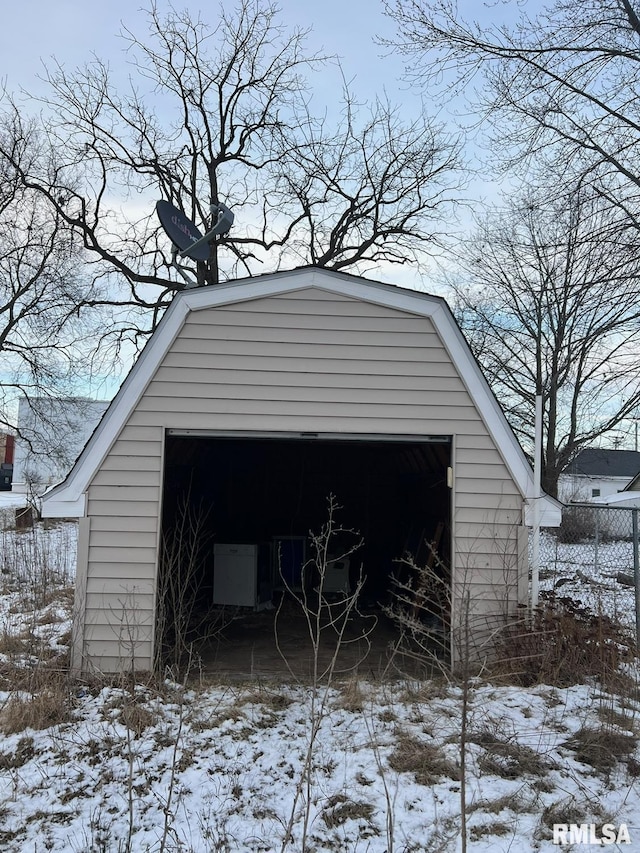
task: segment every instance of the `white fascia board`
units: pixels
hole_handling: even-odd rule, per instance
[[[307,289],[314,286],[336,294],[366,301],[424,316],[431,316],[432,310],[443,302],[442,298],[390,284],[356,277],[347,274],[329,270],[301,268],[297,270],[272,274],[266,277],[259,277],[224,283],[207,288],[196,288],[181,292],[181,297],[193,311],[275,295],[281,295]]]

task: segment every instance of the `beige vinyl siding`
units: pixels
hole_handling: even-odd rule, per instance
[[[104,672],[130,667],[133,659],[140,670],[150,668],[154,626],[155,586],[164,432],[159,426],[141,429],[127,424],[103,461],[88,490],[88,513],[91,519],[86,581],[83,659]]]
[[[483,596],[485,579],[473,575],[491,570],[497,586],[506,572],[516,583],[517,555],[516,529],[522,522],[522,499],[489,433],[434,326],[428,318],[315,289],[306,289],[280,296],[265,297],[191,312],[92,482],[88,494],[88,511],[92,519],[87,585],[87,619],[91,618],[93,634],[87,633],[85,652],[93,655],[93,638],[99,630],[101,654],[113,659],[121,657],[114,620],[101,615],[107,600],[117,600],[117,588],[128,580],[136,595],[142,624],[152,625],[162,476],[163,433],[165,429],[218,430],[455,436],[454,528],[459,544],[475,543],[456,557],[457,567],[464,568],[482,608],[490,612],[496,596]],[[112,648],[107,634],[113,631]]]
[[[239,347],[240,352],[230,355],[209,350],[207,354],[215,357],[216,364],[221,376],[227,371],[234,373],[239,380],[244,376],[261,376],[271,371],[277,373],[282,366],[281,358],[264,354],[256,364],[255,356],[247,353],[246,348]],[[361,360],[354,357],[351,366],[355,374],[365,377],[370,376],[381,377],[380,381],[384,384],[384,376],[398,376],[397,360],[376,358]],[[317,356],[312,359],[304,356],[299,359],[299,370],[301,374],[321,375],[326,374],[340,375],[341,359],[330,355]],[[202,353],[202,347],[195,342],[190,342],[189,351],[171,352],[166,356],[164,363],[167,372],[188,369],[194,371],[194,375],[203,368],[193,367],[193,352]],[[404,363],[402,376],[426,376],[424,364]],[[455,371],[450,363],[434,361],[432,375],[455,375]],[[433,358],[443,355],[434,349],[432,354]]]
[[[120,512],[120,515],[102,515],[94,517],[92,526],[93,534],[96,538],[93,541],[97,544],[105,544],[99,540],[106,537],[108,545],[113,542],[113,533],[123,533],[134,532],[138,533],[151,532],[155,534],[157,527],[157,523],[154,517],[136,517]]]

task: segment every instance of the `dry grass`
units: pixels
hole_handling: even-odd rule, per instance
[[[358,802],[352,800],[341,794],[330,797],[326,806],[322,812],[322,818],[327,827],[331,829],[341,826],[349,820],[365,821],[369,823],[375,811],[374,806],[368,803]]]
[[[405,704],[426,704],[435,699],[445,699],[449,696],[450,681],[442,677],[434,677],[423,681],[415,681],[407,683],[402,693],[398,699]]]
[[[12,769],[16,769],[21,767],[35,756],[34,742],[33,738],[29,736],[20,738],[13,753],[0,753],[0,770]]]
[[[74,587],[68,586],[69,587],[55,588],[49,590],[41,596],[41,606],[43,609],[50,608],[55,605],[68,609],[70,612],[74,602]]]
[[[416,782],[423,785],[431,785],[439,781],[443,776],[458,781],[460,772],[446,756],[441,747],[426,741],[422,741],[405,732],[401,732],[398,737],[395,748],[388,758],[389,767],[398,772],[413,773]]]
[[[477,800],[468,806],[468,813],[471,814],[477,811],[486,812],[492,814],[498,814],[505,810],[517,813],[526,813],[531,811],[531,806],[522,795],[521,789],[516,792],[492,800],[482,799]]]
[[[620,671],[621,663],[634,660],[635,650],[632,641],[622,629],[605,616],[591,616],[569,599],[552,599],[539,606],[532,620],[524,616],[504,630],[497,645],[497,657],[491,668],[491,677],[524,687],[546,683],[561,687],[567,687],[595,677],[608,688],[626,690],[628,686]]]
[[[0,635],[0,654],[10,657],[14,657],[22,655],[28,654],[32,644],[31,638],[17,635],[12,633],[5,628]]]
[[[66,686],[60,685],[59,689],[48,688],[35,693],[14,693],[0,711],[0,730],[8,735],[21,732],[27,729],[40,730],[69,721],[70,717],[70,705],[69,692]]]
[[[626,714],[617,710],[610,705],[603,705],[598,708],[597,713],[603,724],[609,727],[616,727],[634,733],[636,726],[636,715],[635,710],[630,714]]]
[[[352,679],[347,682],[339,686],[340,692],[340,697],[336,707],[352,713],[361,713],[364,709],[366,702],[366,697],[362,689],[360,682],[356,679]]]
[[[627,766],[627,770],[628,774],[631,778],[636,779],[640,777],[640,762],[633,757],[629,757],[626,762]]]
[[[49,650],[47,655],[43,655],[34,665],[24,665],[24,659],[19,657],[14,660],[0,663],[0,687],[9,692],[27,692],[34,693],[44,690],[51,690],[55,692],[61,688],[69,689],[70,680],[68,665],[68,651],[57,653]]]
[[[149,727],[157,725],[161,719],[161,715],[158,710],[154,711],[148,708],[146,704],[152,695],[146,687],[136,690],[134,686],[129,689],[120,687],[102,706],[102,715],[106,720],[118,722],[127,727],[136,737],[140,737]]]
[[[385,723],[389,723],[397,721],[397,714],[393,711],[389,709],[385,709],[378,714],[378,718],[381,722]]]
[[[493,733],[486,730],[468,734],[469,743],[474,743],[482,747],[486,750],[480,757],[478,761],[479,769],[484,773],[497,775],[506,779],[517,779],[524,775],[529,775],[541,777],[546,775],[551,765],[532,749],[511,740],[500,739]]]
[[[157,723],[157,715],[136,702],[132,702],[125,705],[122,709],[120,720],[125,725],[134,733],[136,737],[140,737],[146,729]]]
[[[625,760],[636,748],[639,740],[632,734],[614,731],[605,726],[598,728],[584,726],[563,744],[575,753],[576,760],[589,765],[601,774],[609,774],[615,767],[618,761]]]
[[[587,803],[578,803],[574,797],[570,797],[552,803],[543,810],[540,821],[541,837],[550,838],[554,824],[580,824],[590,822],[595,822],[594,818],[602,816],[602,808],[592,800],[587,807]]]
[[[480,841],[483,837],[488,835],[495,836],[505,836],[513,832],[513,828],[502,822],[493,822],[480,826],[472,826],[469,831],[469,837],[472,842]]]
[[[233,706],[217,710],[203,717],[198,713],[188,713],[186,718],[192,730],[197,733],[220,727],[223,724],[228,721],[236,722],[240,720],[246,720],[245,713],[238,707]]]
[[[236,700],[236,705],[251,704],[261,705],[266,709],[270,711],[277,712],[286,710],[292,703],[292,699],[284,693],[258,684],[256,687],[239,695]]]

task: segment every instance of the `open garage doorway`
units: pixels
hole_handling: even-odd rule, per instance
[[[308,567],[315,558],[312,535],[320,532],[327,521],[329,496],[335,496],[337,525],[357,532],[357,536],[340,533],[329,545],[322,588],[330,611],[331,600],[341,601],[361,584],[356,608],[350,615],[346,636],[353,641],[375,623],[365,645],[351,642],[352,665],[361,665],[364,645],[368,652],[364,665],[368,674],[382,673],[399,630],[385,614],[385,607],[392,602],[391,576],[408,572],[401,558],[409,553],[417,565],[433,562],[435,542],[438,571],[447,573],[450,562],[451,500],[451,441],[449,437],[352,437],[312,435],[242,436],[185,435],[173,431],[166,436],[163,496],[162,540],[164,545],[159,568],[157,642],[160,654],[171,659],[180,630],[179,646],[205,639],[204,668],[232,675],[274,675],[285,666],[274,642],[274,614],[278,614],[278,636],[303,668],[305,630],[295,593],[315,584]],[[446,637],[450,614],[443,612],[434,630]],[[176,619],[176,601],[182,611]]]

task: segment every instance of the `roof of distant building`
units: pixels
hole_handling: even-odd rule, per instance
[[[580,452],[565,470],[565,474],[576,475],[610,477],[633,477],[640,472],[640,452],[636,451],[593,448],[586,448]]]
[[[612,495],[596,497],[591,500],[591,503],[612,506],[640,507],[640,491],[623,491]]]

